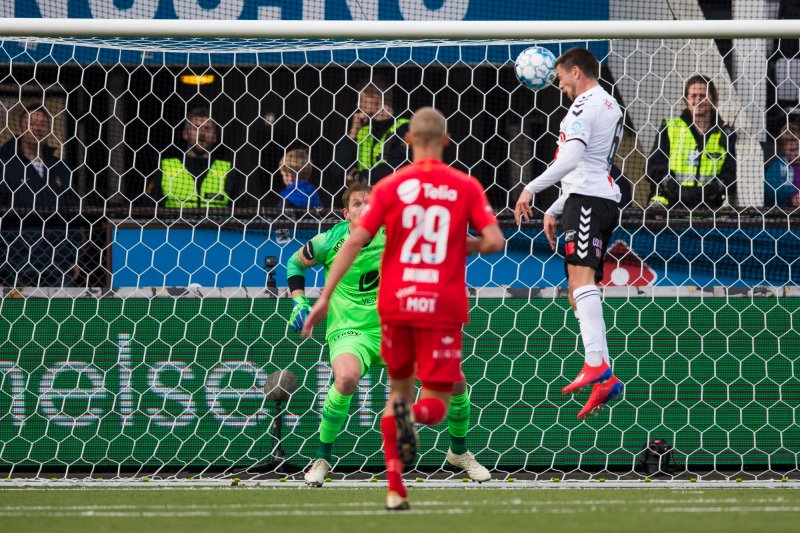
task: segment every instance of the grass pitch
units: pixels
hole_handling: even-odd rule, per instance
[[[389,513],[383,510],[384,490],[379,488],[347,489],[266,488],[184,489],[0,489],[0,523],[3,531],[69,532],[78,531],[166,531],[170,533],[207,531],[226,532],[280,532],[309,531],[361,533],[368,531],[435,532],[456,531],[460,533],[521,531],[552,532],[652,531],[691,532],[796,531],[800,507],[800,489],[638,489],[634,488],[560,489],[422,489],[411,486],[410,491],[412,511],[402,513]]]

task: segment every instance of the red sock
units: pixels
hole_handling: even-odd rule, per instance
[[[385,460],[387,469],[388,487],[389,491],[397,492],[400,497],[407,498],[407,492],[402,480],[403,464],[399,456],[397,445],[397,438],[396,421],[394,416],[384,416],[381,420],[381,429],[383,437]]]
[[[446,405],[440,399],[429,397],[420,400],[413,405],[414,418],[417,423],[431,426],[440,423],[444,418],[446,414]]]

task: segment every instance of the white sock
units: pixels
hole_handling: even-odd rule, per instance
[[[589,362],[590,366],[599,366],[601,360],[609,364],[609,360],[608,351],[606,350],[601,354],[599,354],[599,359],[597,353],[594,352],[585,354],[585,360]],[[574,309],[574,315],[579,324],[579,328],[581,322],[579,312],[578,314],[578,309]]]
[[[573,293],[579,317],[580,329],[586,355],[585,360],[589,366],[600,366],[607,356],[608,350],[606,340],[606,329],[603,315],[599,289],[594,285],[586,285],[576,289]]]

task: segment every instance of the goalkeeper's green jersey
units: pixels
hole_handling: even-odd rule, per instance
[[[353,264],[342,279],[331,296],[326,336],[328,340],[333,334],[346,330],[361,330],[380,327],[377,309],[377,296],[380,277],[380,265],[386,242],[385,228],[381,228],[371,241],[360,251]],[[309,241],[290,258],[287,267],[287,276],[304,275],[305,269],[317,265],[323,265],[326,277],[335,257],[350,233],[348,220],[337,224],[327,231],[316,236]]]

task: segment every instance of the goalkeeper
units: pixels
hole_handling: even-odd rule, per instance
[[[373,364],[383,365],[380,355],[381,331],[377,309],[377,298],[380,264],[386,240],[385,231],[381,230],[360,252],[353,265],[336,288],[331,299],[326,337],[329,347],[334,380],[325,397],[320,425],[318,449],[304,477],[306,484],[312,486],[322,486],[331,468],[332,458],[332,447],[349,413],[351,400],[359,381],[369,370]],[[343,212],[345,220],[310,240],[290,258],[287,267],[287,278],[294,305],[289,321],[293,331],[299,333],[311,308],[309,301],[305,295],[305,269],[318,265],[324,265],[326,274],[341,246],[364,211],[372,187],[357,182],[348,188],[343,195]],[[451,442],[446,458],[448,463],[465,471],[472,480],[482,482],[490,479],[491,475],[467,449],[466,439],[470,418],[470,404],[466,384],[463,380],[454,386],[447,419]]]

